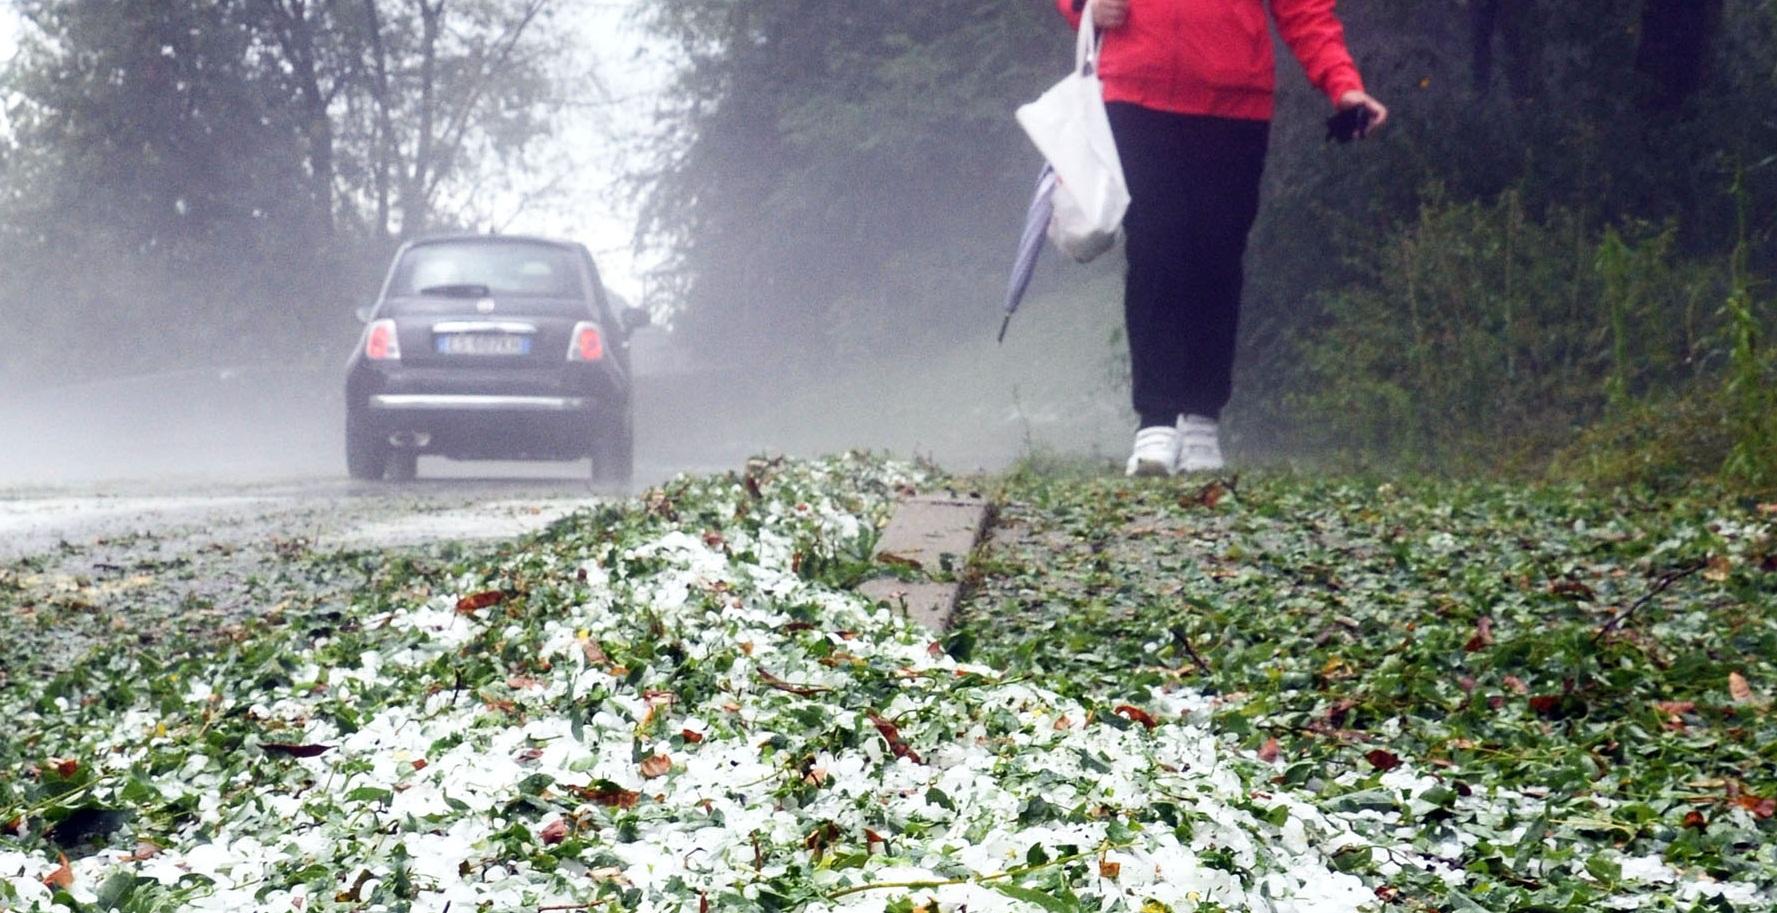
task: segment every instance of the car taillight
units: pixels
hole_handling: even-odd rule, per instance
[[[372,322],[367,330],[365,355],[370,360],[399,360],[401,356],[395,321],[387,319]]]
[[[589,322],[581,322],[574,327],[567,360],[590,362],[602,360],[604,353],[604,346],[601,332],[597,325]]]

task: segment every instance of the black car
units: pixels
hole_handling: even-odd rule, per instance
[[[407,243],[398,251],[377,302],[360,315],[367,325],[350,364],[346,387],[346,452],[349,474],[358,479],[412,479],[422,453],[461,460],[592,460],[593,482],[626,485],[633,471],[633,431],[628,335],[649,322],[646,310],[616,307],[587,249],[579,244],[531,237],[470,235],[435,238]]]

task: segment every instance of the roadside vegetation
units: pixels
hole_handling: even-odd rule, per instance
[[[1184,911],[1764,910],[1777,890],[1777,730],[1768,723],[1777,657],[1777,507],[1715,496],[1643,500],[1564,489],[1266,476],[1222,482],[1143,484],[1051,466],[985,482],[1006,504],[989,548],[964,572],[975,586],[956,631],[942,639],[849,592],[873,567],[869,550],[896,497],[963,484],[928,469],[857,456],[812,463],[755,460],[740,474],[682,479],[490,551],[292,553],[309,579],[363,582],[344,599],[294,600],[227,630],[105,646],[59,672],[0,681],[0,910],[534,910]]]
[[[1405,863],[1385,849],[1348,851],[1337,858],[1398,910],[1768,909],[1777,879],[1777,730],[1770,718],[1777,668],[1777,506],[1706,491],[1659,497],[1571,485],[1534,486],[1263,474],[1224,482],[1147,484],[1035,461],[1002,483],[1006,504],[953,640],[976,661],[1038,675],[1052,688],[1105,709],[1159,687],[1184,685],[1215,697],[1215,728],[1267,766],[1267,788],[1306,790],[1322,808],[1371,813],[1375,846],[1410,846],[1440,858],[1431,869]]]
[[[1435,5],[1385,0],[1339,7],[1368,88],[1392,107],[1391,125],[1372,141],[1345,148],[1323,143],[1326,102],[1287,61],[1281,70],[1264,206],[1249,249],[1239,374],[1228,424],[1243,458],[1300,460],[1340,468],[1678,486],[1703,477],[1743,492],[1777,488],[1773,280],[1777,268],[1777,4],[1641,0],[1586,6],[1542,0]],[[1016,369],[985,370],[1016,232],[1039,162],[1008,114],[1061,74],[1070,45],[1052,3],[837,1],[737,8],[718,0],[654,0],[651,21],[691,59],[674,88],[687,103],[665,112],[662,166],[651,186],[644,235],[672,252],[656,286],[682,337],[720,359],[778,367],[781,337],[820,340],[789,359],[815,377],[887,374],[969,395],[941,397],[946,410],[1005,400],[1017,384],[1026,413],[1079,412],[1084,389],[1118,408],[1124,437],[1132,427],[1121,390],[1102,390],[1102,365],[1123,348],[1096,317],[1117,308],[1116,266],[1046,268],[1012,340],[1043,310],[1096,315],[1020,359],[1067,378],[1074,392],[1046,396]],[[1070,456],[1085,455],[1074,419],[1049,424]]]

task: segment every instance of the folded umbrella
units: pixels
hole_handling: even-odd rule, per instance
[[[1056,176],[1052,167],[1045,165],[1038,179],[1035,195],[1028,210],[1026,222],[1012,271],[1004,308],[1004,316],[997,340],[1002,344],[1013,315],[1018,310],[1032,280],[1048,231],[1054,210],[1053,196],[1056,186]]]

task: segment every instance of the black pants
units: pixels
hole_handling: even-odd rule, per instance
[[[1172,425],[1182,413],[1217,418],[1230,397],[1246,243],[1258,209],[1260,181],[1268,146],[1269,122],[1170,113],[1114,101],[1107,108],[1132,200],[1125,221],[1128,266],[1125,307],[1133,380],[1133,401],[1143,425]]]

